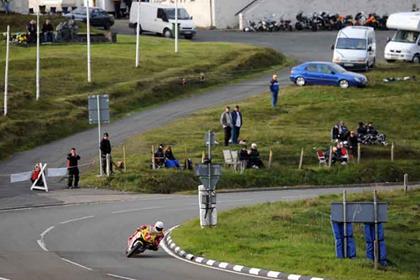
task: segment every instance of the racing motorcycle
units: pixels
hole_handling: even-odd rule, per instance
[[[154,246],[153,245],[155,240],[155,236],[151,234],[150,233],[147,227],[146,228],[138,230],[134,235],[129,237],[127,245],[126,256],[129,258],[135,255],[141,254],[142,253],[146,250],[153,250]]]

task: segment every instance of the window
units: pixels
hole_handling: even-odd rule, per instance
[[[409,43],[414,43],[416,42],[419,35],[419,32],[407,31],[399,30],[394,36],[392,40],[392,41],[396,42]]]
[[[305,70],[309,72],[317,72],[318,70],[316,65],[314,64],[309,64],[306,68]]]
[[[366,48],[366,39],[346,38],[340,38],[337,40],[337,44],[336,49],[348,49],[361,50],[365,50]]]
[[[332,70],[331,72],[331,69],[328,65],[324,64],[319,64],[318,66],[319,72],[320,72],[324,74],[331,74]]]

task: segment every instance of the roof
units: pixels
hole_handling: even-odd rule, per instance
[[[366,38],[366,33],[369,31],[373,31],[375,30],[371,27],[361,26],[349,26],[340,30],[338,34],[338,37],[357,38]]]
[[[258,0],[253,0],[250,2],[241,9],[236,13],[235,12],[235,16],[239,16],[238,15],[246,10],[255,4]]]
[[[420,31],[420,12],[408,12],[404,13],[395,13],[390,15],[387,21],[387,27],[390,29],[408,30],[411,31]]]

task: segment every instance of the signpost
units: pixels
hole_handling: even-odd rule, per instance
[[[178,44],[179,34],[178,17],[178,0],[175,0],[175,35],[174,33],[175,41],[175,53],[178,53]]]
[[[136,35],[136,56],[135,67],[137,68],[139,67],[140,53],[140,2],[141,4],[140,0],[138,0],[137,3],[137,18]]]
[[[86,2],[86,16],[87,34],[87,75],[88,83],[90,83],[92,79],[91,78],[91,51],[90,32],[90,12],[89,1],[91,0],[85,0]]]
[[[205,135],[205,144],[207,145],[208,151],[207,161],[203,164],[197,165],[195,170],[196,174],[199,178],[202,184],[198,188],[199,194],[200,216],[200,223],[201,227],[210,226],[215,226],[217,223],[216,194],[215,189],[221,175],[221,165],[212,164],[212,160],[211,149],[215,142],[215,132],[209,131]]]
[[[9,60],[9,54],[10,36],[10,27],[8,24],[7,28],[6,37],[7,35],[6,42],[6,49],[5,68],[5,76],[4,95],[4,116],[6,116],[8,111],[8,103],[7,105],[8,97],[8,78]]]
[[[38,8],[37,17],[37,38],[36,57],[36,100],[39,100],[40,94],[40,29],[39,14],[39,10]]]
[[[104,175],[103,174],[102,167],[101,153],[100,149],[101,135],[101,123],[110,123],[109,102],[109,95],[94,95],[88,97],[89,124],[98,124],[98,138],[99,158],[99,162],[100,176]]]

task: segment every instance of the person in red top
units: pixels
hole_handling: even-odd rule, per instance
[[[130,244],[132,238],[140,231],[147,229],[148,234],[150,234],[150,240],[151,240],[150,244],[149,249],[156,251],[158,250],[160,242],[164,237],[164,226],[163,222],[159,221],[158,221],[153,225],[149,225],[145,224],[140,226],[129,238],[129,242]]]
[[[31,175],[31,182],[33,183],[38,179],[37,183],[34,185],[39,186],[44,186],[44,185],[42,177],[42,173],[40,177],[40,175],[41,169],[40,164],[36,164],[33,171]],[[39,176],[39,180],[38,178]]]

